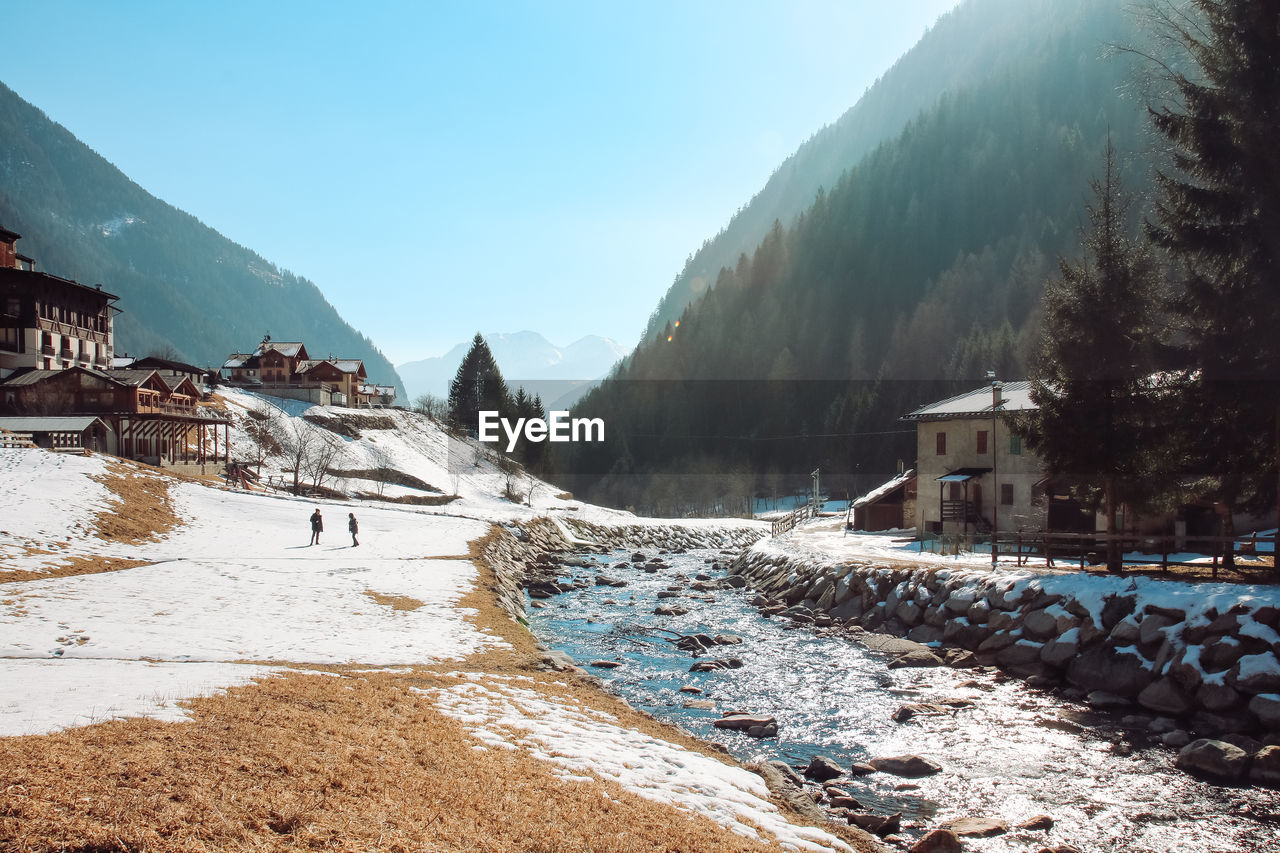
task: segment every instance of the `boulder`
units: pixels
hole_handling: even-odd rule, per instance
[[[1226,678],[1228,684],[1248,694],[1280,693],[1280,663],[1274,653],[1268,652],[1245,656],[1236,661]]]
[[[1180,750],[1175,763],[1176,767],[1186,772],[1225,782],[1236,782],[1244,776],[1249,756],[1245,751],[1224,741],[1202,738],[1187,745]]]
[[[1136,621],[1131,617],[1127,617],[1118,622],[1110,631],[1109,638],[1113,645],[1118,646],[1130,645],[1138,642],[1140,635],[1140,629]]]
[[[1178,729],[1174,729],[1161,735],[1160,740],[1164,745],[1173,749],[1181,749],[1189,744],[1192,739],[1186,731]]]
[[[1244,649],[1238,640],[1229,636],[1221,636],[1206,642],[1203,646],[1200,659],[1204,670],[1208,672],[1218,672],[1229,668],[1244,656]]]
[[[755,726],[764,726],[770,723],[776,723],[776,719],[770,715],[756,714],[730,713],[713,721],[714,728],[745,731]]]
[[[1131,699],[1103,690],[1095,690],[1086,695],[1086,701],[1090,706],[1103,710],[1123,709],[1131,706]]]
[[[850,812],[847,816],[848,823],[883,837],[901,830],[900,813],[884,816],[867,813],[858,813]]]
[[[1040,660],[1048,665],[1060,668],[1066,666],[1077,653],[1079,648],[1078,643],[1073,639],[1059,637],[1048,640],[1040,651]]]
[[[780,760],[775,760],[766,761],[766,764],[776,770],[781,777],[798,788],[803,788],[804,780],[790,765]]]
[[[695,662],[691,667],[689,672],[708,672],[731,669],[741,668],[743,664],[742,660],[738,658],[726,658]]]
[[[809,764],[802,773],[805,777],[821,782],[836,778],[842,775],[843,771],[839,764],[833,760],[824,756],[813,756]]]
[[[611,669],[620,667],[621,663],[617,661],[603,660],[596,660],[589,663],[588,665],[596,668]]]
[[[996,654],[996,660],[998,664],[1005,667],[1018,666],[1039,662],[1043,645],[1025,640],[1018,640],[1016,643],[999,650]]]
[[[1136,654],[1119,654],[1111,649],[1101,647],[1084,650],[1071,661],[1067,670],[1068,683],[1086,690],[1102,689],[1126,697],[1135,697],[1154,680],[1154,674]]]
[[[1022,622],[1022,626],[1025,634],[1030,637],[1041,640],[1046,640],[1058,635],[1057,624],[1057,617],[1053,614],[1046,610],[1034,610],[1024,616]]]
[[[1033,817],[1016,825],[1018,829],[1038,831],[1045,831],[1052,828],[1056,822],[1051,816],[1042,814]]]
[[[916,649],[901,654],[894,658],[888,665],[889,669],[924,667],[941,666],[944,662],[932,652],[926,649]]]
[[[1168,616],[1157,613],[1150,613],[1143,618],[1139,626],[1139,633],[1138,640],[1139,644],[1145,647],[1156,647],[1166,639],[1166,630],[1178,623]]]
[[[772,738],[777,737],[779,730],[776,721],[771,721],[762,725],[749,727],[746,731],[747,735],[754,738],[761,739]]]
[[[935,829],[924,836],[908,849],[908,853],[962,853],[962,843],[955,833],[947,829]]]
[[[1155,712],[1177,716],[1187,713],[1193,706],[1192,701],[1174,680],[1168,677],[1163,677],[1154,681],[1140,692],[1137,697],[1138,704]]]
[[[853,762],[850,767],[848,774],[855,777],[868,775],[877,772],[877,769],[869,763],[865,762]]]
[[[875,770],[906,778],[918,778],[936,774],[942,770],[941,766],[918,755],[910,754],[906,755],[875,758],[868,762]]]
[[[990,616],[986,622],[987,626],[997,631],[1004,631],[1015,627],[1016,621],[1014,617],[1011,613],[1003,611],[997,611]]]
[[[670,602],[662,602],[653,611],[655,615],[668,616],[678,616],[687,614],[689,612],[688,608],[678,604]]]
[[[716,703],[710,700],[700,699],[696,699],[683,702],[683,708],[687,709],[708,710],[715,710]]]
[[[1270,745],[1264,747],[1253,756],[1250,766],[1248,777],[1250,782],[1261,787],[1280,788],[1280,746]]]
[[[1259,721],[1265,727],[1274,731],[1280,729],[1280,694],[1272,693],[1255,695],[1249,702],[1248,709]]]
[[[1218,712],[1236,710],[1244,704],[1244,697],[1236,690],[1226,685],[1206,682],[1199,687],[1195,694],[1195,702],[1206,710]]]
[[[907,638],[917,643],[926,644],[934,642],[941,642],[943,631],[936,627],[927,625],[918,625],[908,632]]]
[[[857,810],[865,808],[860,802],[851,796],[843,795],[837,795],[835,796],[829,796],[828,803],[832,809],[839,808]]]
[[[976,837],[983,838],[1003,834],[1008,831],[1008,824],[998,819],[986,818],[967,817],[951,821],[944,825],[958,836],[963,837]]]
[[[1133,613],[1136,607],[1136,598],[1132,596],[1111,595],[1104,598],[1104,604],[1101,614],[1102,628],[1109,633],[1123,619]]]

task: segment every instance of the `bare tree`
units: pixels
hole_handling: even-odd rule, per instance
[[[414,399],[412,409],[415,413],[426,415],[436,421],[442,421],[447,413],[447,402],[444,398],[431,394],[422,394]]]
[[[313,488],[321,487],[333,464],[343,451],[343,446],[341,440],[321,430],[311,430],[314,439],[309,443],[300,463]]]
[[[281,455],[284,451],[282,440],[284,429],[281,411],[273,406],[269,406],[264,410],[248,410],[247,414],[249,419],[244,428],[254,452],[254,459],[258,476],[261,477],[261,466],[268,456]]]

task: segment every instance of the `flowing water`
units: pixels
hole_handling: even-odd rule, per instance
[[[836,781],[871,812],[902,812],[903,836],[915,838],[944,821],[965,816],[998,818],[1013,825],[1043,813],[1056,821],[1049,831],[1014,830],[994,838],[966,840],[966,851],[1032,851],[1066,842],[1084,851],[1147,851],[1151,853],[1280,850],[1280,794],[1256,788],[1219,787],[1194,779],[1172,768],[1174,753],[1137,730],[1123,728],[1120,716],[1093,712],[995,673],[946,668],[887,669],[887,659],[841,636],[826,636],[760,615],[748,602],[750,590],[689,591],[688,586],[700,572],[722,579],[724,571],[709,564],[726,559],[715,550],[662,555],[667,564],[653,575],[627,563],[630,553],[589,556],[595,566],[565,568],[562,578],[583,578],[593,585],[554,597],[529,611],[532,630],[547,644],[571,655],[581,664],[603,659],[621,663],[616,669],[590,669],[631,704],[704,738],[724,744],[740,761],[777,758],[802,766],[814,755],[826,755],[844,766],[875,757],[915,752],[943,766],[942,773],[913,781],[881,773]],[[739,657],[742,668],[691,674],[692,655],[673,646],[673,633],[736,633],[744,644],[712,647],[701,658]],[[712,727],[712,721],[731,708],[776,716],[780,736],[764,740]],[[971,706],[896,723],[890,718],[899,705],[959,699],[973,701]],[[690,612],[681,616],[656,616],[657,592],[670,589]],[[627,581],[626,587],[594,586],[598,574]],[[711,700],[714,710],[685,706],[692,700]],[[684,685],[702,688],[700,696],[679,692]]]

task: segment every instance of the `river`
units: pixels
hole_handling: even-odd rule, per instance
[[[1013,826],[1041,813],[1052,817],[1055,825],[1048,832],[1016,829],[988,839],[965,839],[966,851],[1031,851],[1066,842],[1084,851],[1138,851],[1142,853],[1249,853],[1280,848],[1280,793],[1254,788],[1218,787],[1173,769],[1174,752],[1149,738],[1144,729],[1124,726],[1121,715],[1094,712],[995,672],[946,668],[888,669],[887,659],[842,636],[828,636],[760,615],[749,603],[751,590],[690,591],[689,586],[700,573],[723,579],[725,556],[717,551],[694,551],[661,556],[667,563],[652,575],[629,563],[630,552],[586,556],[591,566],[565,568],[562,577],[582,578],[592,585],[537,603],[529,610],[531,628],[540,639],[583,664],[602,659],[619,663],[616,669],[592,669],[612,692],[661,719],[728,748],[741,761],[778,758],[803,767],[813,755],[826,755],[845,767],[874,757],[914,753],[941,764],[941,774],[911,781],[882,773],[836,781],[872,813],[902,812],[903,836],[913,840],[945,820],[968,816],[998,818]],[[701,658],[738,657],[742,668],[691,674],[692,655],[675,647],[668,632],[738,634],[744,643],[711,648]],[[762,740],[712,727],[712,721],[731,708],[777,717],[779,737]],[[902,704],[967,700],[972,705],[896,723],[891,717]],[[684,616],[654,615],[660,590],[677,594],[667,600],[690,609]],[[594,585],[600,574],[628,582],[624,587]],[[687,706],[700,700],[714,703],[714,710]],[[701,688],[701,695],[679,692],[685,686]]]

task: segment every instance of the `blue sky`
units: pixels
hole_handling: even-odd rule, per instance
[[[534,330],[563,346],[586,334],[604,334],[629,347],[689,254],[724,226],[800,143],[844,112],[955,0],[769,0],[470,2],[121,2],[50,1],[6,4],[6,46],[0,54],[0,79],[151,192],[281,266],[313,280],[348,321],[373,339],[395,363],[439,354],[476,332]]]

